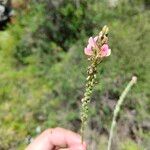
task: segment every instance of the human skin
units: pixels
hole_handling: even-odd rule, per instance
[[[37,137],[35,139],[25,150],[86,150],[86,145],[84,142],[82,145],[81,140],[81,136],[71,131],[62,128],[56,127],[58,128],[48,129],[43,132]]]

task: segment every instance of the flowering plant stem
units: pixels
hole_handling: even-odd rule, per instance
[[[87,76],[86,90],[84,94],[84,98],[82,98],[81,102],[82,100],[81,120],[82,121],[81,126],[81,131],[82,141],[83,143],[84,133],[84,129],[87,123],[88,115],[88,110],[89,106],[88,106],[90,102],[90,98],[92,93],[92,90],[96,82],[97,65],[98,64],[96,59],[88,68],[87,70],[88,78]]]
[[[104,26],[102,30],[103,31],[100,31],[99,35],[93,38],[94,37],[90,37],[88,43],[87,48],[86,46],[84,50],[85,54],[89,56],[90,64],[87,70],[87,76],[88,74],[86,81],[86,87],[85,91],[84,96],[81,101],[82,102],[81,111],[81,132],[82,142],[83,144],[84,136],[84,131],[87,124],[88,117],[88,113],[89,107],[90,99],[92,92],[93,89],[95,84],[96,84],[96,80],[97,68],[98,64],[104,59],[102,58],[109,56],[111,53],[111,49],[109,49],[108,42],[108,36],[107,38],[108,31],[108,27],[106,26]]]
[[[107,150],[111,150],[112,141],[114,132],[114,129],[116,125],[116,120],[121,108],[121,106],[123,103],[125,98],[132,86],[136,83],[137,77],[133,76],[131,81],[130,81],[125,89],[122,93],[117,103],[115,108],[112,122],[110,132],[108,143],[108,147]]]

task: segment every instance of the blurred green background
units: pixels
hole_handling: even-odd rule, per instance
[[[79,133],[80,125],[80,101],[83,95],[85,87],[86,69],[88,64],[87,57],[84,55],[83,50],[87,43],[89,36],[95,36],[105,24],[109,26],[110,30],[109,37],[109,44],[113,54],[108,58],[99,66],[98,76],[99,84],[95,87],[90,108],[90,118],[86,133],[87,142],[89,146],[89,150],[102,150],[106,149],[109,131],[114,107],[121,93],[133,75],[138,76],[138,81],[128,95],[122,108],[122,110],[118,118],[118,124],[113,141],[113,150],[148,150],[150,147],[150,49],[150,4],[149,0],[121,0],[113,6],[110,0],[30,0],[26,1],[20,0],[13,0],[12,5],[16,12],[13,22],[8,25],[6,29],[0,32],[0,150],[21,150],[25,148],[31,138],[35,136],[47,128],[60,126],[74,131]]]

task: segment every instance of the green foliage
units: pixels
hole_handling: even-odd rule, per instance
[[[121,149],[122,150],[141,150],[142,148],[137,145],[137,144],[130,140],[125,141],[123,144],[122,142]]]
[[[100,28],[106,24],[110,27],[110,46],[112,50],[112,54],[109,59],[104,60],[99,69],[99,73],[98,77],[100,82],[96,87],[93,95],[90,113],[91,117],[90,125],[90,129],[94,128],[98,131],[108,130],[112,115],[112,109],[125,85],[130,79],[133,74],[138,77],[138,83],[128,96],[120,117],[120,125],[126,116],[123,112],[129,111],[130,112],[135,111],[136,113],[133,122],[136,122],[140,127],[143,120],[149,118],[149,93],[150,85],[149,80],[150,76],[149,69],[149,60],[150,54],[149,50],[150,45],[149,40],[150,32],[150,11],[144,8],[144,3],[142,0],[132,1],[126,1],[121,3],[115,8],[110,8],[104,0],[100,1],[94,0],[85,1],[79,0],[80,1],[65,0],[58,2],[49,0],[45,1],[39,0],[38,3],[33,0],[29,6],[25,9],[17,12],[15,23],[9,25],[6,31],[0,31],[0,92],[0,135],[4,135],[0,139],[0,149],[23,149],[26,145],[26,138],[37,134],[35,130],[38,125],[43,130],[49,127],[61,126],[77,131],[80,125],[79,114],[80,101],[83,95],[86,72],[87,60],[83,53],[84,46],[87,44],[88,37],[98,33]],[[143,139],[142,142],[144,148],[148,147],[145,143],[147,135],[142,129],[136,132],[138,136]],[[136,147],[134,143],[131,147]]]

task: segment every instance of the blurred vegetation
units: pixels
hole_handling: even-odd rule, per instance
[[[149,49],[150,45],[149,39],[150,35],[150,13],[148,1],[140,0],[123,0],[119,2],[115,8],[110,8],[106,0],[63,0],[59,1],[51,0],[37,0],[39,1],[32,0],[22,8],[23,2],[15,0],[20,4],[16,10],[16,16],[13,22],[9,24],[5,31],[0,31],[0,112],[0,150],[17,149],[24,149],[31,138],[38,134],[39,129],[43,130],[47,128],[59,126],[70,129],[75,131],[79,131],[80,125],[80,103],[84,90],[84,86],[86,75],[86,69],[88,62],[84,55],[83,50],[86,45],[89,36],[96,35],[103,25],[107,24],[110,28],[109,40],[112,51],[112,55],[103,62],[99,69],[99,73],[98,77],[100,82],[96,87],[92,97],[89,126],[87,132],[88,141],[89,141],[90,150],[96,150],[100,147],[106,147],[109,129],[112,116],[112,112],[120,94],[133,74],[138,77],[138,83],[131,91],[126,100],[118,121],[118,125],[114,141],[114,148],[120,150],[132,150],[147,149],[150,147],[149,142],[150,132],[150,119],[149,115],[150,111],[150,95],[149,91],[150,87],[150,74],[149,70],[150,60],[150,53]]]

